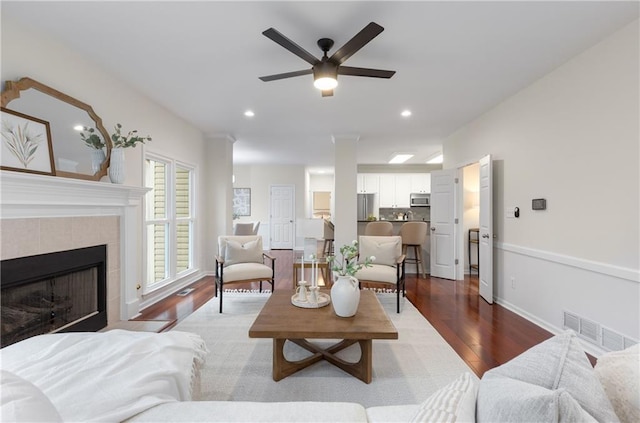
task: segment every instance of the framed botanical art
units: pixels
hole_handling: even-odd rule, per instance
[[[50,175],[55,175],[55,170],[49,122],[1,107],[1,130],[0,169]]]
[[[233,188],[233,214],[236,216],[251,216],[251,188]]]

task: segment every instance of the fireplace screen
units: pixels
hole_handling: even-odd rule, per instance
[[[2,267],[1,318],[1,343],[2,347],[36,335],[58,331],[99,330],[106,325],[106,276],[105,272],[106,246],[94,247],[3,261]]]

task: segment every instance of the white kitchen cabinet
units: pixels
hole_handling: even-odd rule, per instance
[[[411,178],[409,174],[381,174],[379,180],[379,203],[381,208],[408,208],[410,204],[411,182]]]
[[[430,173],[421,173],[417,174],[410,174],[411,180],[411,193],[430,193],[430,185],[431,177]]]
[[[357,193],[379,193],[379,174],[357,174]]]

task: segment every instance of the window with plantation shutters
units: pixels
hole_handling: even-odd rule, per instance
[[[153,189],[146,196],[146,262],[145,281],[143,293],[147,293],[173,282],[194,268],[193,261],[193,229],[195,221],[193,213],[194,172],[193,167],[165,158],[148,153],[145,162],[145,174],[146,186]]]

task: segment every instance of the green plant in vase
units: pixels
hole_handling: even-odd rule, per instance
[[[149,136],[139,136],[137,130],[129,131],[127,135],[122,135],[121,130],[123,126],[119,123],[115,125],[115,133],[111,134],[111,139],[113,143],[114,148],[122,148],[135,147],[139,143],[145,143],[145,141],[150,141],[153,139]]]

